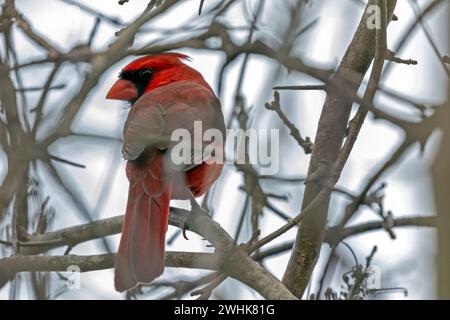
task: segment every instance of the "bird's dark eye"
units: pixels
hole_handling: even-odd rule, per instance
[[[140,81],[145,82],[149,81],[151,79],[152,75],[152,70],[150,69],[140,69],[142,70],[138,70],[137,74],[139,78]]]

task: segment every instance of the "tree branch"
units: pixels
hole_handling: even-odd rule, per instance
[[[75,255],[51,256],[32,255],[28,256],[14,256],[0,259],[0,288],[14,277],[16,273],[23,272],[48,272],[67,271],[69,266],[75,265],[80,268],[80,272],[85,272],[109,269],[113,268],[116,256],[115,252],[107,254],[102,254],[85,256]],[[220,263],[225,257],[224,255],[209,253],[177,252],[166,252],[166,266],[177,268],[197,268],[211,270],[216,270],[220,268]]]
[[[352,103],[340,90],[328,92],[319,122],[313,151],[308,172],[308,179],[311,183],[307,184],[304,194],[302,208],[308,205],[323,189],[333,164],[335,163],[341,150],[341,145],[346,133]],[[309,215],[305,219],[300,227],[290,259],[283,278],[283,283],[298,297],[302,296],[318,259],[323,240],[329,202],[329,196]],[[365,12],[356,31],[355,35],[346,52],[335,76],[333,82],[342,82],[348,84],[348,91],[356,93],[358,88],[374,57],[376,44],[375,37],[375,31],[368,28],[367,23],[369,16],[368,12]],[[389,21],[392,16],[396,1],[389,1],[388,13]],[[371,0],[367,6],[376,5],[377,1]],[[350,75],[354,81],[348,81]],[[342,169],[345,162],[339,165]]]
[[[267,299],[296,299],[281,283],[281,282],[263,268],[249,256],[245,248],[237,246],[232,238],[219,224],[203,213],[197,212],[190,212],[186,210],[175,208],[171,208],[169,219],[170,224],[181,228],[185,228],[194,232],[202,236],[206,239],[216,248],[216,252],[222,255],[226,255],[226,259],[219,259],[219,262],[223,261],[220,271],[250,286]],[[65,245],[73,246],[82,242],[111,234],[120,232],[122,223],[123,216],[93,222],[80,226],[65,229],[41,235],[31,235],[27,238],[32,242],[26,243],[21,243],[23,253],[34,254]]]

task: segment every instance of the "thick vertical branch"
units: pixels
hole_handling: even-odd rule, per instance
[[[449,248],[450,238],[450,202],[449,198],[450,182],[450,168],[449,164],[450,154],[450,130],[448,126],[450,122],[450,103],[449,101],[441,119],[442,123],[441,127],[443,132],[440,148],[432,168],[432,174],[433,178],[435,203],[438,214],[437,227],[438,225],[438,251],[437,260],[438,273],[437,277],[438,295],[438,299],[450,299],[450,252]],[[449,89],[449,100],[450,98],[450,87]]]
[[[441,121],[440,127],[443,132],[440,150],[433,165],[432,172],[434,187],[434,192],[436,207],[438,214],[438,259],[437,263],[438,269],[438,299],[450,299],[450,251],[448,247],[450,240],[450,201],[448,196],[450,188],[450,168],[449,164],[450,154],[450,130],[448,125],[450,122],[450,83],[448,83],[448,103],[444,108],[443,116],[439,118]],[[450,19],[450,10],[448,13]],[[448,33],[449,40],[450,42],[450,37]]]
[[[15,93],[16,91],[13,83],[9,75],[9,71],[8,66],[4,64],[0,64],[0,100],[5,107],[5,110],[10,149],[7,155],[8,173],[0,188],[0,218],[2,217],[7,206],[13,198],[13,194],[17,192],[14,220],[14,225],[25,227],[28,225],[28,219],[26,205],[26,188],[28,164],[27,160],[23,157],[20,145],[26,144],[26,135],[22,128],[17,109],[17,101]]]
[[[305,190],[302,206],[304,208],[321,192],[323,183],[337,159],[345,136],[351,110],[352,102],[344,95],[331,89],[327,96],[320,118],[313,151],[308,171],[308,183]],[[316,207],[314,211],[304,219],[299,229],[291,256],[283,278],[283,282],[295,296],[301,296],[307,285],[318,258],[323,240],[324,233],[330,198],[330,191],[326,200]],[[375,51],[375,30],[368,27],[368,22],[371,17],[370,12],[366,10],[361,20],[353,39],[346,52],[335,76],[333,81],[347,83],[350,92],[356,93],[374,57]],[[388,1],[388,17],[392,16],[397,1]],[[368,2],[368,6],[375,5],[377,1],[373,0]]]

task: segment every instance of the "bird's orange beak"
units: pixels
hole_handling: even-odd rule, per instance
[[[138,92],[136,88],[132,82],[127,80],[120,79],[115,82],[115,83],[111,88],[108,93],[106,97],[106,99],[122,100],[128,101],[137,98],[138,94]]]

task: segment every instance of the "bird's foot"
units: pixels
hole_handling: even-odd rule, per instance
[[[187,225],[183,225],[182,233],[183,237],[187,240],[189,240],[189,239],[186,234],[186,229],[187,231],[186,226]]]

